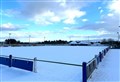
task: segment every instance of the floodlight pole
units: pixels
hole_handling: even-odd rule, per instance
[[[31,35],[29,35],[29,47],[30,45],[30,41]]]
[[[88,44],[90,42],[89,39],[89,35],[88,38]]]
[[[118,41],[119,43],[120,35],[120,31],[119,33],[120,29],[119,31],[120,27],[120,26],[119,26],[117,34],[118,34]]]
[[[9,47],[11,44],[10,40],[11,36],[10,38],[11,34],[10,32],[9,34]]]
[[[120,39],[120,26],[117,28],[119,28],[118,32],[119,30],[118,34],[119,32],[118,39],[118,43]]]
[[[44,43],[46,38],[44,35]]]
[[[71,40],[71,35],[69,38],[70,42]]]

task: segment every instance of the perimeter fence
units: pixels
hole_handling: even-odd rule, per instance
[[[98,55],[94,55],[96,56],[91,60],[88,62],[83,62],[82,65],[78,64],[67,63],[63,62],[50,61],[46,60],[41,60],[36,58],[36,57],[33,59],[19,57],[15,57],[11,55],[7,56],[3,55],[0,55],[0,64],[5,65],[11,67],[13,67],[26,70],[29,71],[37,72],[37,68],[36,64],[37,66],[37,61],[41,62],[45,62],[59,64],[74,66],[82,67],[82,82],[87,82],[87,79],[91,77],[93,72],[94,72],[94,71],[98,66],[101,61],[102,63],[102,61],[106,54],[109,50],[111,47],[108,47],[106,48],[100,52],[99,53]]]

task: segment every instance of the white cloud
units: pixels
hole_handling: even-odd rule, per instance
[[[22,4],[24,8],[23,9],[21,12],[21,15],[33,21],[38,24],[42,24],[43,25],[56,23],[58,22],[62,22],[66,24],[74,24],[77,22],[75,21],[77,17],[78,18],[79,18],[86,14],[86,12],[85,11],[81,11],[81,8],[87,6],[88,3],[92,3],[93,2],[88,2],[81,0],[83,1],[75,0],[50,0],[52,1],[46,0],[43,1],[39,0],[30,0],[27,2],[21,1],[20,3]]]
[[[105,23],[105,21],[96,21],[97,24],[101,24]]]
[[[18,25],[10,23],[4,23],[6,24],[1,24],[0,27],[3,31],[14,30],[18,30],[22,28]]]
[[[65,11],[66,20],[65,18],[64,23],[69,24],[75,24],[76,22],[75,23],[75,18],[78,18],[85,15],[86,13],[86,12],[78,10],[72,9],[68,10]]]
[[[115,15],[112,13],[108,13],[108,17],[109,15],[110,17]]]
[[[69,19],[64,20],[64,23],[67,24],[75,24],[75,20],[69,18]]]
[[[95,32],[97,32],[97,35],[101,36],[99,35],[111,34],[109,32],[104,30],[103,28],[103,30],[101,29]]]
[[[13,9],[8,9],[4,10],[0,10],[0,15],[10,17],[14,17],[20,14],[20,11]]]
[[[9,23],[0,24],[0,27],[2,31],[18,31],[23,29],[27,29],[25,28],[29,26],[29,24],[15,24],[8,22]]]
[[[104,10],[103,9],[102,7],[98,7],[98,9],[100,13],[101,14],[102,14]]]
[[[98,7],[99,10],[103,8],[102,7]]]
[[[84,22],[88,21],[88,19],[82,19],[83,23]]]
[[[60,21],[60,17],[56,16],[53,16],[53,18],[52,16],[50,20],[53,22],[59,22]]]
[[[120,6],[119,8],[120,4],[120,0],[114,0],[110,2],[108,7],[110,10],[111,11],[116,12],[114,13],[119,13],[120,15]]]
[[[4,37],[0,37],[1,38],[5,40],[5,39],[9,38],[9,32],[10,34],[11,32],[11,36],[10,37],[21,41],[29,41],[29,34],[31,37],[30,36],[31,40],[32,41],[43,41],[45,36],[46,38],[46,40],[55,40],[55,36],[57,40],[58,38],[61,39],[62,39],[61,36],[61,35],[65,35],[64,34],[65,31],[58,30],[56,31],[49,31],[45,30],[47,31],[4,31],[1,36],[2,36]],[[59,36],[61,37],[58,37]],[[63,37],[65,36],[62,36]]]
[[[78,18],[86,14],[84,11],[77,10],[73,9],[68,9],[70,10],[65,10],[64,12],[57,14],[54,13],[56,12],[48,11],[47,11],[43,13],[35,15],[34,18],[30,19],[36,22],[34,23],[40,24],[44,24],[42,25],[46,24],[44,25],[51,24],[57,22],[59,22],[63,20],[64,20],[63,23],[68,24],[75,24],[75,18]]]
[[[103,13],[103,10],[101,8],[100,13]]]
[[[69,28],[71,27],[65,27],[62,29],[67,30],[71,29]]]

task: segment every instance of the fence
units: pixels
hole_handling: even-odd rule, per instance
[[[0,55],[0,64],[2,64],[10,67],[14,67],[26,70],[31,71],[35,71],[35,67],[34,66],[35,62],[33,60],[25,58],[14,57],[11,55],[8,56]]]
[[[6,56],[0,55],[0,64],[6,65],[10,67],[14,67],[30,71],[37,72],[36,67],[36,61],[44,62],[53,63],[66,65],[77,66],[82,67],[82,82],[87,82],[87,78],[88,80],[89,76],[90,78],[93,72],[97,67],[100,62],[102,62],[102,60],[110,48],[109,46],[108,48],[106,48],[101,52],[99,52],[99,55],[95,55],[95,57],[93,59],[86,63],[87,62],[83,62],[82,65],[76,64],[67,63],[61,62],[52,61],[44,60],[39,60],[35,57],[34,59],[23,58],[17,57],[13,57],[12,55]]]
[[[83,82],[87,82],[87,78],[88,80],[89,76],[90,78],[93,72],[97,67],[100,62],[102,62],[102,60],[108,51],[109,51],[110,47],[109,47],[105,49],[101,52],[99,52],[99,55],[95,55],[95,57],[93,59],[86,63],[87,62],[83,62],[82,66],[82,70],[83,74],[82,72],[83,79]]]

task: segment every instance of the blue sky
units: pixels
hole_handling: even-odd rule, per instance
[[[120,10],[119,6],[120,4],[120,0],[8,0],[1,0],[0,14],[1,18],[1,22],[0,26],[1,30],[1,34],[0,41],[4,41],[5,39],[9,38],[9,33],[11,33],[10,37],[21,41],[29,41],[29,35],[31,36],[30,40],[33,42],[38,41],[43,41],[45,36],[45,40],[60,40],[58,39],[67,40],[85,40],[89,38],[90,39],[97,39],[112,38],[117,40],[117,33],[115,32],[120,31],[118,27],[120,24],[119,20],[120,16]]]

